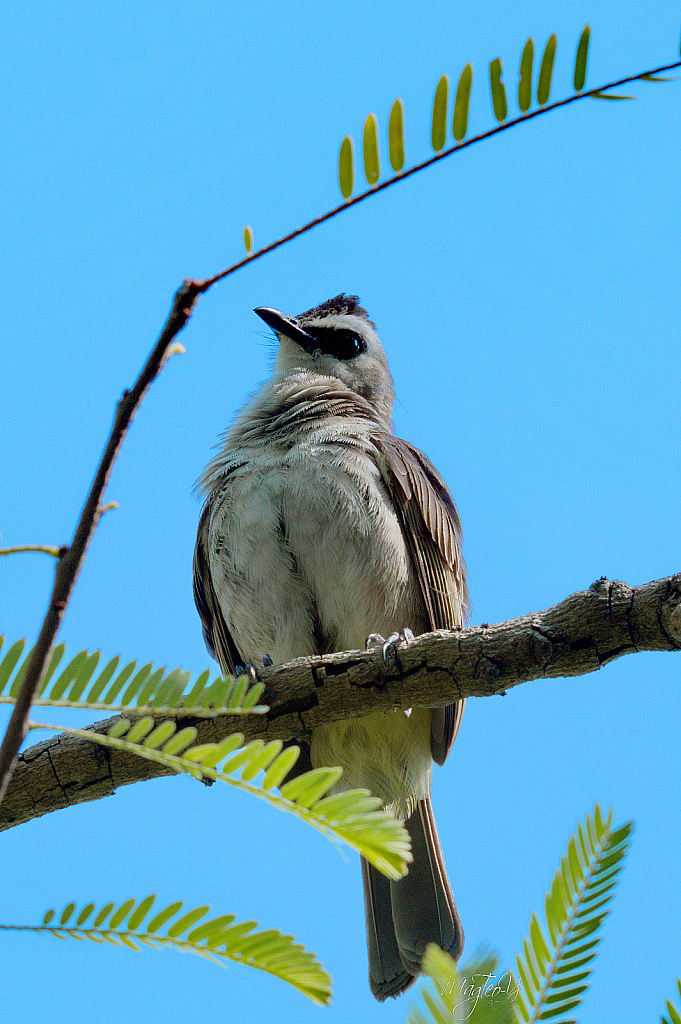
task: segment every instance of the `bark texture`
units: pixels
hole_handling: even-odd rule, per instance
[[[181,725],[193,724],[198,728],[197,742],[214,742],[232,732],[242,731],[248,739],[307,740],[313,727],[385,709],[443,705],[462,697],[495,695],[528,680],[584,675],[617,658],[638,651],[673,651],[681,649],[681,574],[634,588],[602,578],[585,591],[575,593],[548,610],[493,625],[483,624],[466,630],[428,633],[397,649],[384,665],[381,649],[304,658],[260,672],[267,687],[263,699],[271,708],[267,715],[182,720]],[[22,752],[0,810],[0,831],[58,809],[113,794],[118,787],[170,774],[169,770],[142,758],[98,746],[78,738],[57,735]],[[94,731],[106,732],[115,718],[91,726]]]

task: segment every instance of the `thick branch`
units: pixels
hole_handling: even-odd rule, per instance
[[[419,637],[383,664],[381,649],[304,658],[262,672],[267,688],[264,698],[270,706],[269,715],[182,721],[198,728],[197,742],[213,742],[234,731],[243,731],[248,739],[308,740],[313,727],[386,709],[441,705],[467,696],[490,696],[532,679],[578,676],[594,671],[616,658],[637,651],[673,651],[681,649],[681,574],[634,588],[604,579],[547,610],[491,626],[486,624],[458,632],[439,631]],[[30,748],[21,755],[0,812],[0,830],[60,808],[110,795],[120,786],[171,773],[146,760],[65,736],[57,736]],[[112,719],[92,727],[103,732],[110,726]]]

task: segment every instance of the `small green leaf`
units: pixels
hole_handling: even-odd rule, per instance
[[[588,94],[591,98],[607,100],[632,100],[636,98],[635,96],[627,95],[617,95],[600,91],[595,91]]]
[[[283,780],[297,761],[300,753],[300,747],[293,745],[286,748],[273,762],[265,774],[262,784],[263,789],[267,790],[272,788],[279,787]]]
[[[153,718],[147,716],[140,719],[133,724],[126,736],[126,742],[137,743],[141,742],[150,732],[154,726],[154,722]]]
[[[467,132],[470,96],[472,83],[473,71],[472,65],[468,63],[463,70],[458,83],[455,101],[453,123],[453,135],[456,141],[461,142],[465,137]]]
[[[339,159],[339,186],[344,199],[348,200],[352,196],[354,181],[354,165],[353,142],[351,136],[346,136],[341,145]]]
[[[45,912],[42,921],[43,926],[48,926],[53,919],[55,915],[54,909],[50,909]]]
[[[109,927],[114,929],[119,927],[135,905],[135,899],[128,899],[116,910],[111,919],[109,925]]]
[[[250,255],[252,254],[253,246],[253,234],[252,230],[250,226],[246,226],[244,229],[244,243],[247,254]]]
[[[154,905],[156,897],[153,893],[143,899],[133,911],[128,922],[128,930],[136,930]]]
[[[102,925],[111,912],[113,911],[115,904],[111,902],[105,905],[97,914],[93,922],[93,927],[98,928]]]
[[[442,75],[437,86],[434,98],[431,131],[431,143],[435,152],[440,152],[445,147],[447,132],[448,83],[448,75]]]
[[[389,144],[389,157],[391,166],[395,172],[400,173],[404,166],[405,160],[404,137],[404,115],[402,102],[399,98],[395,100],[390,113],[388,130]]]
[[[542,106],[546,105],[550,96],[553,70],[556,48],[556,35],[552,34],[546,45],[541,64],[537,89],[537,97],[538,103]]]
[[[589,44],[590,40],[590,26],[586,25],[582,33],[578,45],[575,63],[573,84],[576,92],[580,92],[584,87],[586,79]]]
[[[500,58],[496,58],[490,64],[490,83],[494,113],[497,120],[501,123],[506,120],[508,109],[505,88],[501,79],[502,75],[502,64]]]
[[[147,932],[152,933],[156,932],[183,907],[183,901],[178,902],[172,903],[159,912],[149,923],[146,928]]]
[[[532,99],[532,82],[534,49],[533,40],[529,38],[524,47],[521,59],[520,70],[520,76],[518,88],[518,105],[520,110],[524,113],[528,111],[531,105]]]
[[[113,738],[119,738],[125,735],[128,731],[131,724],[129,720],[125,718],[121,718],[112,725],[109,729],[107,735]]]
[[[163,753],[177,755],[192,743],[198,733],[196,727],[187,727],[180,730],[163,746]]]
[[[380,169],[377,120],[374,114],[369,114],[365,123],[363,137],[363,147],[364,167],[366,180],[372,187],[378,183],[380,175]]]
[[[167,933],[168,937],[173,938],[178,937],[208,913],[211,907],[207,905],[198,907],[183,915],[168,929]]]
[[[95,903],[89,903],[82,909],[77,918],[76,923],[77,927],[81,927],[87,920],[95,909]]]
[[[266,744],[261,751],[257,754],[243,770],[241,776],[244,781],[251,781],[261,771],[266,770],[282,749],[283,744],[281,740],[273,740]]]
[[[60,925],[64,925],[68,922],[72,915],[75,909],[75,903],[68,903],[65,907],[60,916]]]
[[[158,725],[147,737],[145,741],[145,746],[154,749],[158,749],[172,737],[176,730],[176,724],[171,720],[166,720]]]

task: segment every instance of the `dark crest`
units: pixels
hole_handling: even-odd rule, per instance
[[[362,307],[358,296],[341,293],[335,297],[330,299],[320,305],[300,314],[296,319],[303,322],[328,316],[347,314],[359,317],[374,327],[373,322],[369,320],[366,310]]]

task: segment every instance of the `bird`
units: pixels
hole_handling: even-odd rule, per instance
[[[204,497],[194,556],[194,595],[208,648],[225,674],[233,674],[238,666],[280,664],[297,657],[360,649],[387,636],[384,652],[426,632],[463,626],[469,601],[458,511],[443,479],[425,454],[393,433],[392,414],[395,391],[385,351],[373,323],[355,295],[342,293],[293,318],[269,306],[253,310],[274,332],[278,343],[273,373],[236,416],[197,484]],[[400,995],[418,976],[426,946],[433,941],[458,961],[463,947],[463,930],[446,871],[430,797],[432,765],[444,763],[461,723],[465,700],[442,707],[383,711],[314,728],[309,751],[312,766],[342,766],[339,790],[366,787],[405,824],[411,838],[413,861],[406,876],[393,882],[361,858],[371,992],[380,1001]]]

